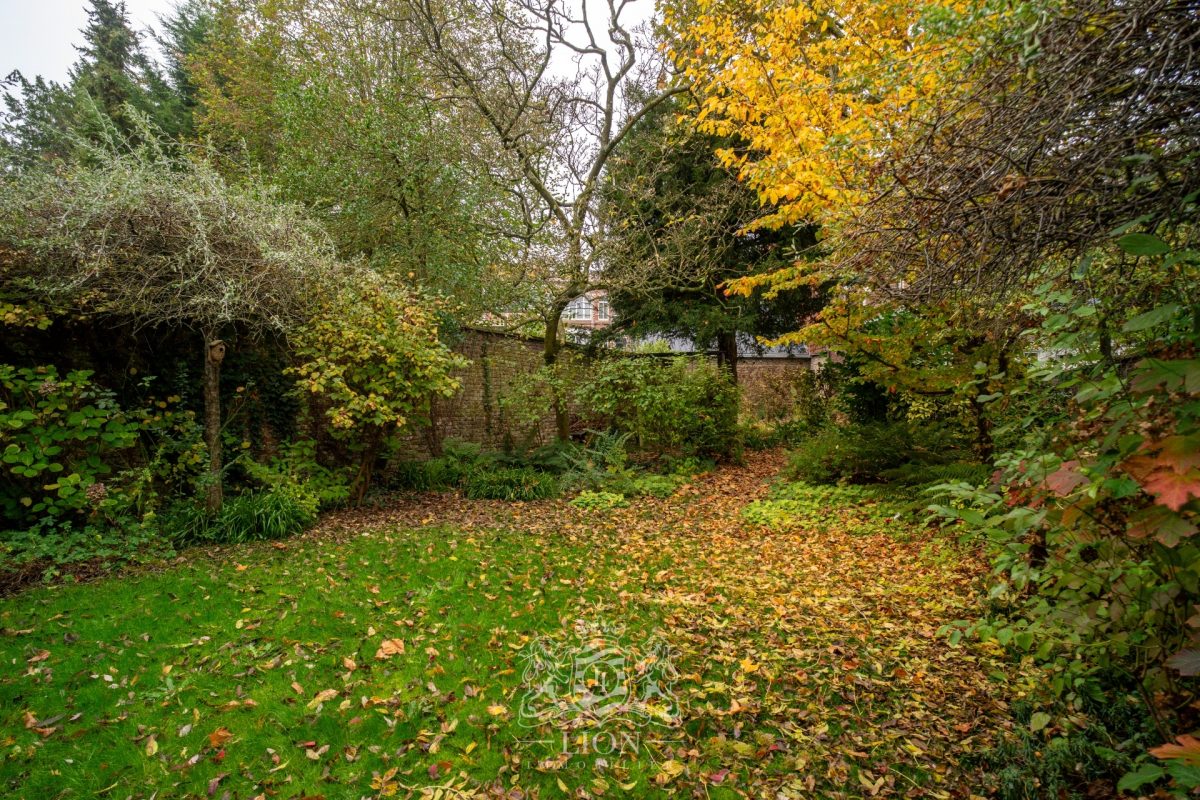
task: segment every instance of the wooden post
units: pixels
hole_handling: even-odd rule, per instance
[[[212,514],[219,512],[223,504],[222,468],[220,371],[226,348],[225,343],[216,337],[214,329],[209,328],[204,330],[205,364],[203,389],[204,405],[204,429],[206,445],[209,453],[209,484],[206,489],[205,504],[206,510]]]

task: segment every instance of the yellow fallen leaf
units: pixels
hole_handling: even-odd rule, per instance
[[[147,756],[154,756],[158,751],[158,744],[155,736],[151,735],[149,738],[146,745],[145,752]]]
[[[332,689],[321,690],[309,703],[307,707],[313,708],[320,704],[336,698],[339,694],[338,690]]]
[[[509,712],[506,706],[498,704],[494,704],[487,707],[487,712],[493,716],[501,716]]]

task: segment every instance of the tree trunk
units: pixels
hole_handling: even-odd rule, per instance
[[[726,369],[733,385],[738,385],[738,345],[736,332],[731,331],[719,333],[717,338],[718,360],[718,365]]]
[[[547,367],[552,366],[556,363],[561,346],[558,336],[561,314],[565,306],[556,304],[550,315],[547,315],[544,339],[544,362]],[[564,442],[570,440],[570,427],[569,412],[561,397],[555,392],[553,404],[557,439]]]
[[[371,482],[374,466],[379,454],[383,438],[383,431],[378,428],[374,428],[368,438],[361,459],[359,469],[354,481],[353,506],[361,506]]]
[[[974,447],[977,456],[982,463],[990,465],[994,454],[994,445],[991,428],[984,404],[972,397],[970,403],[976,427],[976,433]]]
[[[211,514],[219,513],[223,502],[220,380],[221,363],[225,352],[225,344],[216,337],[216,329],[207,328],[203,331],[205,363],[203,388],[204,408],[204,436],[209,455],[209,480],[205,495],[205,508]]]

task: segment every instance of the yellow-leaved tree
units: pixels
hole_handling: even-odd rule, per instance
[[[691,82],[699,98],[695,121],[703,131],[720,136],[736,136],[744,146],[720,151],[717,155],[773,207],[757,224],[767,226],[801,223],[829,224],[840,213],[865,200],[885,172],[889,150],[903,142],[913,123],[932,104],[946,101],[954,86],[955,66],[970,47],[961,32],[987,14],[963,0],[934,0],[924,5],[898,0],[833,0],[829,2],[800,2],[796,0],[677,0],[664,11],[676,65]]]
[[[898,0],[675,0],[664,10],[675,65],[692,84],[696,100],[692,121],[701,130],[738,143],[716,153],[721,161],[757,192],[765,211],[750,227],[818,226],[819,245],[780,269],[731,281],[726,290],[747,295],[761,287],[767,296],[806,285],[832,287],[827,307],[775,342],[826,345],[858,355],[863,376],[898,390],[948,398],[967,392],[982,361],[985,375],[1004,369],[1017,325],[979,331],[981,307],[968,303],[939,303],[929,315],[892,301],[886,280],[869,265],[849,257],[874,203],[907,179],[897,166],[931,121],[962,103],[970,88],[964,80],[973,55],[1007,15],[984,0],[930,0],[922,4]],[[980,450],[988,450],[981,408],[972,408],[981,429]]]

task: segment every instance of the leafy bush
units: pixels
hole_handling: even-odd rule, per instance
[[[587,377],[575,387],[575,403],[588,411],[602,427],[629,434],[631,441],[638,450],[657,453],[672,453],[719,458],[734,458],[740,455],[741,445],[737,423],[738,393],[725,372],[706,360],[679,358],[665,362],[660,359],[613,358],[597,361]]]
[[[480,444],[447,439],[442,448],[443,453],[440,457],[424,461],[393,461],[389,466],[386,484],[388,488],[413,491],[440,491],[460,487],[471,473],[488,465],[497,466],[505,457],[501,454],[484,453]]]
[[[361,503],[369,487],[375,463],[387,437],[427,414],[432,395],[451,396],[460,386],[450,372],[467,363],[440,341],[433,304],[390,278],[362,268],[322,298],[319,310],[290,339],[299,365],[286,370],[297,377],[298,387],[322,400],[332,434],[353,441],[359,453],[359,466],[351,493],[353,503]]]
[[[0,533],[0,582],[22,579],[18,576],[52,578],[61,573],[64,567],[94,560],[141,563],[173,555],[170,537],[161,536],[159,524],[152,513],[142,520],[122,518],[119,525],[97,524],[76,524],[69,520],[47,520],[24,529]],[[26,575],[32,567],[36,571],[34,576]]]
[[[743,424],[740,429],[745,448],[754,450],[762,450],[798,444],[811,432],[811,425],[806,421],[799,418],[772,423],[763,421],[756,421]]]
[[[205,454],[193,415],[175,410],[176,397],[158,401],[148,409],[122,410],[112,393],[95,384],[89,371],[73,371],[62,376],[54,366],[19,368],[0,364],[0,429],[3,433],[3,450],[0,454],[0,511],[6,524],[0,539],[7,571],[32,563],[70,564],[95,558],[141,560],[169,552],[167,543],[154,544],[157,528],[154,518],[160,496],[193,488]]]
[[[1038,800],[1045,797],[1080,798],[1092,797],[1097,784],[1108,790],[1134,767],[1134,755],[1155,741],[1156,735],[1147,720],[1140,702],[1125,679],[1107,686],[1102,701],[1089,700],[1084,707],[1089,723],[1083,727],[1068,726],[1050,735],[1046,730],[1054,720],[1028,701],[1018,701],[1012,706],[1013,729],[993,746],[977,754],[974,758],[986,771],[985,785],[990,795],[1006,800]]]
[[[91,372],[75,371],[63,376],[52,366],[19,369],[9,365],[0,365],[0,427],[4,432],[4,448],[0,456],[0,510],[11,526],[23,528],[50,519],[81,523],[119,503],[103,480],[131,458],[131,450],[138,444],[141,427],[140,415],[127,413],[119,407],[111,393],[91,383]]]
[[[414,491],[436,491],[456,488],[464,475],[455,468],[452,462],[444,457],[427,461],[405,461],[392,463],[389,467],[385,482],[387,489]]]
[[[1008,646],[1045,672],[1043,701],[1076,711],[1105,696],[1104,674],[1122,672],[1137,680],[1145,715],[1166,738],[1196,729],[1197,615],[1200,611],[1200,407],[1200,320],[1191,290],[1200,256],[1191,248],[1176,249],[1151,234],[1128,234],[1119,238],[1121,273],[1089,272],[1086,284],[1041,286],[1024,310],[1042,322],[1028,333],[1047,355],[984,398],[1009,413],[1002,436],[1012,444],[995,457],[998,479],[989,486],[947,485],[952,501],[936,508],[963,536],[986,546],[992,561],[995,614],[947,629],[952,639],[970,636]],[[1178,797],[1200,778],[1196,745],[1183,742],[1152,749],[1166,764],[1146,763],[1122,782],[1130,788],[1171,779]],[[1109,254],[1097,253],[1079,268],[1105,264]]]
[[[292,442],[285,446],[282,453],[266,464],[250,461],[244,464],[247,473],[265,488],[274,489],[287,485],[297,486],[305,493],[314,497],[321,510],[340,507],[348,501],[350,493],[350,481],[344,470],[336,470],[319,464],[316,459],[316,443],[309,438]]]
[[[571,501],[571,505],[585,510],[598,511],[608,510],[629,505],[624,495],[610,492],[596,492],[585,490]]]
[[[929,487],[935,485],[955,482],[968,484],[974,486],[983,486],[991,479],[992,468],[987,465],[972,463],[931,464],[909,463],[893,469],[880,471],[880,478],[890,484],[915,487]]]
[[[164,532],[180,541],[234,544],[251,541],[280,539],[302,532],[316,521],[319,504],[318,498],[292,483],[285,483],[266,491],[244,493],[227,500],[215,517],[208,515],[203,509],[191,502],[178,503],[166,513],[162,523]]]
[[[466,497],[472,499],[495,499],[513,501],[540,500],[555,497],[560,493],[559,482],[555,476],[529,468],[508,468],[502,468],[472,471],[466,478],[463,489]]]

